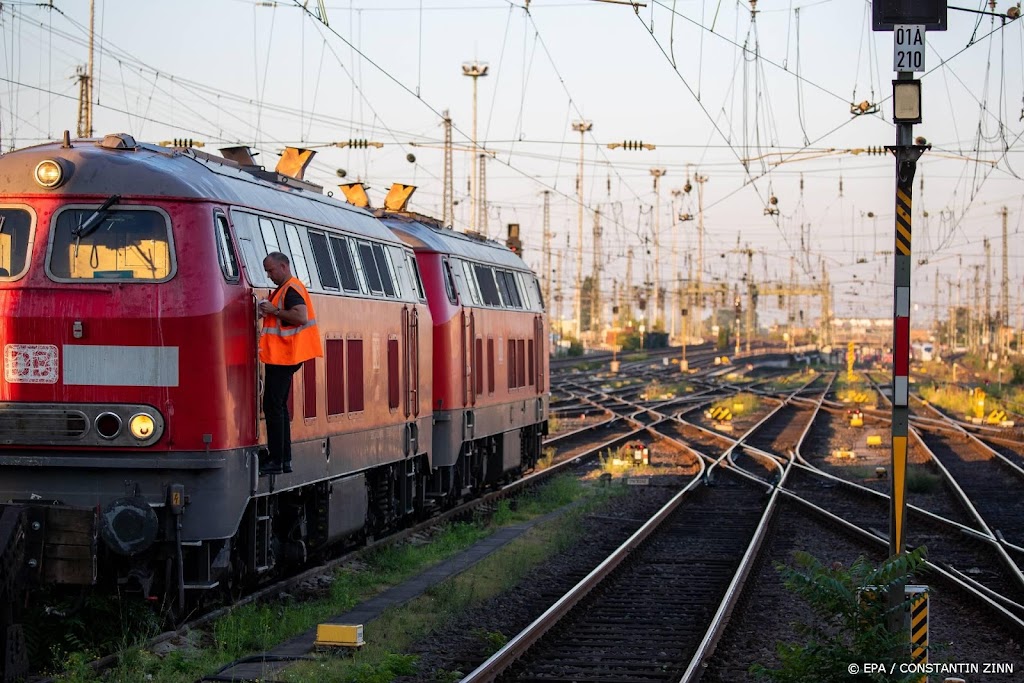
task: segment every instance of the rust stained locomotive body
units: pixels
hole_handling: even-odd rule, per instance
[[[125,134],[32,147],[0,156],[0,345],[5,371],[0,380],[0,537],[2,571],[42,584],[123,584],[182,603],[184,594],[253,580],[286,561],[300,561],[335,542],[360,541],[525,470],[536,462],[547,417],[547,324],[535,277],[518,257],[501,245],[443,229],[428,219],[400,212],[367,211],[325,196],[319,187],[282,173],[189,150],[142,145]],[[283,251],[311,293],[326,353],[297,372],[292,397],[293,474],[259,478],[258,457],[265,435],[260,409],[257,302],[272,288],[261,263],[269,251]]]

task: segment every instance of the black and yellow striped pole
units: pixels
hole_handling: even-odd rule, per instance
[[[910,606],[911,663],[917,666],[926,665],[929,661],[928,623],[929,603],[929,597],[927,586],[917,585],[907,585],[905,594]],[[922,683],[927,683],[927,676],[923,676],[918,680]]]
[[[906,506],[905,491],[909,427],[910,298],[911,293],[912,213],[913,180],[918,159],[929,146],[912,144],[912,124],[921,122],[921,106],[920,81],[913,78],[913,72],[899,72],[894,83],[894,120],[897,125],[896,145],[889,148],[896,156],[894,295],[892,416],[892,445],[889,552],[891,557],[904,553]],[[902,611],[899,607],[903,599],[903,587],[899,586],[889,592],[890,628],[894,633],[903,629]]]

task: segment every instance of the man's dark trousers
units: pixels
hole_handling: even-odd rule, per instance
[[[263,409],[266,422],[270,467],[290,466],[292,458],[291,449],[290,421],[287,408],[288,399],[292,384],[292,377],[302,364],[290,365],[291,366],[266,364],[263,401]]]

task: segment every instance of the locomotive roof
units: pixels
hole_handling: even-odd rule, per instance
[[[405,242],[417,250],[424,250],[450,254],[479,262],[483,262],[516,270],[529,271],[530,269],[520,257],[502,244],[475,234],[467,234],[441,227],[415,215],[387,213],[383,215],[381,220],[400,235]]]
[[[25,148],[0,155],[0,183],[4,195],[35,195],[39,194],[108,196],[118,194],[127,199],[136,197],[179,198],[214,201],[260,210],[303,221],[351,230],[372,238],[395,243],[401,241],[367,211],[305,187],[309,185],[280,176],[281,182],[272,182],[256,176],[236,163],[189,149],[171,148],[136,142],[128,135],[118,135],[99,140],[73,140],[69,148],[57,142]],[[37,164],[46,159],[59,159],[69,174],[66,181],[56,189],[44,189],[34,182],[34,170]],[[116,146],[119,140],[123,141],[125,146]]]

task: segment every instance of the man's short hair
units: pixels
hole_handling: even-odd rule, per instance
[[[289,257],[285,254],[279,251],[275,251],[268,254],[267,259],[290,266],[290,261]]]

